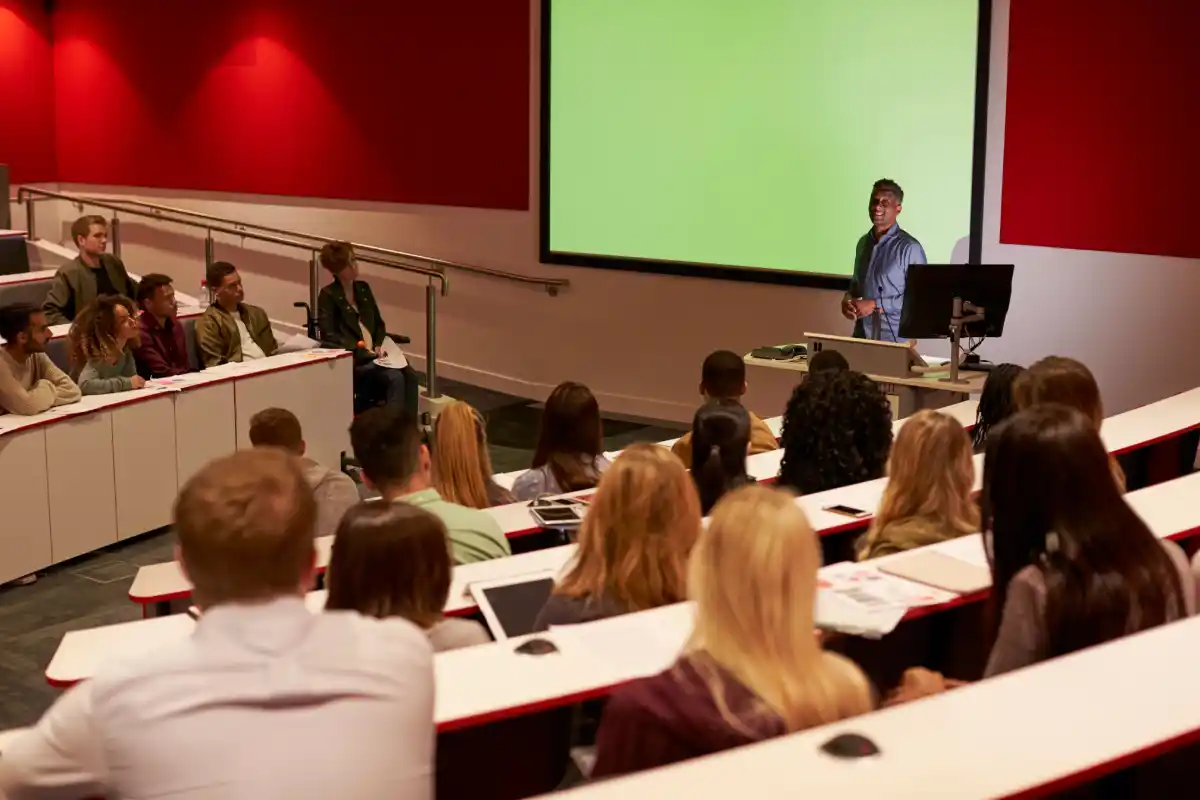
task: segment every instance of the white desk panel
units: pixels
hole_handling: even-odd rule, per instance
[[[50,505],[47,475],[45,427],[0,435],[0,506],[2,518],[0,525],[0,585],[48,566],[52,563],[50,526]]]
[[[103,410],[67,417],[45,428],[48,483],[49,487],[51,544],[53,563],[58,563],[115,543],[117,536],[112,411]]]

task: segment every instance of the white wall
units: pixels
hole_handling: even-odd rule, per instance
[[[520,212],[75,186],[63,189],[136,197],[216,214],[527,274],[570,278],[572,287],[555,299],[534,288],[451,271],[451,294],[439,301],[438,358],[441,374],[534,398],[544,397],[556,382],[570,378],[590,384],[607,411],[678,420],[690,419],[696,400],[699,363],[707,352],[722,347],[741,352],[762,344],[796,341],[807,330],[843,331],[847,326],[836,310],[839,292],[543,265],[537,263],[537,168],[530,175],[531,211]],[[1200,318],[1187,307],[1200,293],[1200,265],[1191,260],[1009,246],[998,243],[1006,89],[1008,0],[994,0],[984,244],[985,261],[1017,264],[1013,302],[1004,338],[986,344],[984,357],[1028,363],[1051,352],[1081,358],[1097,372],[1110,411],[1116,411],[1200,384],[1200,361],[1170,358],[1200,338]],[[219,237],[218,255],[243,266],[249,298],[279,318],[299,318],[291,302],[306,299],[307,266],[297,252]],[[127,220],[123,236],[125,258],[135,272],[166,271],[188,292],[197,285],[202,273],[202,234],[173,226]],[[366,267],[391,329],[410,333],[418,366],[424,363],[423,285],[386,269]],[[750,406],[764,415],[780,414],[788,389],[785,377],[751,374]],[[55,227],[63,239],[73,207],[40,208],[38,223],[42,236]],[[535,8],[530,163],[537,165],[537,13]],[[948,344],[927,351],[945,356]]]

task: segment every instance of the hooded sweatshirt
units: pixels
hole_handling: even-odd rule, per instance
[[[314,532],[317,537],[334,535],[344,513],[360,501],[357,486],[349,476],[339,471],[332,470],[308,458],[301,459],[306,480],[313,492],[317,508],[317,521]]]
[[[783,721],[763,705],[754,694],[731,675],[702,655],[682,656],[675,665],[660,674],[631,683],[615,692],[605,708],[596,743],[596,762],[591,777],[610,776],[640,771],[756,742],[787,733]],[[713,697],[708,677],[719,676],[729,714],[738,724],[733,724],[723,715]]]

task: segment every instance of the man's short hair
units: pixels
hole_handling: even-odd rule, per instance
[[[250,421],[249,438],[253,447],[278,447],[295,453],[299,453],[303,440],[302,428],[298,419],[290,410],[279,408],[266,408],[253,415]]]
[[[896,181],[886,178],[875,181],[873,188],[873,193],[878,192],[890,193],[895,197],[897,202],[902,204],[904,200],[904,193],[902,188]]]
[[[136,301],[140,308],[144,302],[153,298],[156,291],[163,286],[170,286],[172,283],[172,278],[166,275],[153,273],[143,276],[138,286]]]
[[[100,215],[84,215],[75,220],[71,227],[72,242],[78,246],[78,238],[86,238],[90,233],[90,229],[92,225],[100,225],[107,228],[108,224],[106,218]]]
[[[208,463],[184,485],[175,503],[173,517],[182,560],[199,602],[209,605],[225,602],[262,600],[296,593],[314,561],[315,500],[295,456],[273,448],[240,451]]]
[[[337,274],[350,265],[355,258],[352,244],[346,241],[327,242],[320,250],[319,259],[322,267],[333,274]]]
[[[367,478],[379,488],[400,487],[418,472],[422,437],[415,415],[404,408],[394,404],[370,409],[355,417],[350,428],[350,438],[355,457],[360,463]]]
[[[708,396],[714,398],[727,398],[736,399],[743,394],[746,381],[745,364],[742,358],[729,350],[720,350],[710,354],[703,363],[701,384],[703,392]]]
[[[226,276],[234,273],[238,270],[232,263],[224,261],[216,261],[208,266],[206,272],[206,284],[207,288],[213,291],[220,289]]]
[[[849,370],[850,366],[846,358],[838,350],[822,349],[809,359],[808,370],[809,374],[828,370],[829,371]]]
[[[30,328],[32,315],[42,312],[42,309],[32,304],[22,302],[6,305],[0,308],[0,337],[9,343],[13,343],[18,335],[25,332]]]

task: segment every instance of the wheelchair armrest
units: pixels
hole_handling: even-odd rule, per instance
[[[407,344],[411,343],[411,337],[389,332],[385,334],[397,344]]]

